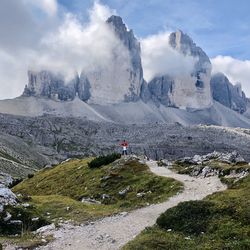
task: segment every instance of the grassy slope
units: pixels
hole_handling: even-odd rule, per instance
[[[123,250],[131,250],[168,249],[185,250],[190,249],[194,250],[213,249],[241,250],[250,249],[250,176],[248,176],[232,185],[228,190],[208,196],[205,200],[210,206],[206,208],[211,212],[204,220],[199,218],[199,223],[204,226],[206,232],[197,234],[187,233],[193,226],[195,228],[194,220],[196,215],[189,210],[190,202],[185,202],[169,211],[165,213],[166,217],[164,222],[167,228],[177,228],[170,232],[156,225],[143,231],[137,238],[125,246]],[[168,225],[171,215],[174,220],[171,225]],[[197,201],[193,203],[198,207],[201,202]],[[179,222],[185,217],[185,222],[181,224]],[[182,213],[180,208],[182,206]]]
[[[32,196],[31,203],[43,214],[49,214],[49,219],[57,219],[61,217],[65,219],[72,219],[77,222],[80,222],[108,215],[122,211],[126,211],[154,203],[161,202],[178,192],[183,187],[180,183],[172,179],[156,176],[150,172],[147,166],[134,160],[126,161],[122,159],[111,164],[97,169],[90,169],[87,165],[89,158],[84,160],[74,160],[61,164],[54,168],[41,170],[32,178],[26,180],[13,188],[14,192]],[[90,197],[102,202],[102,194],[110,195],[110,199],[105,200],[105,204],[95,205],[86,204],[79,201],[82,197]],[[130,186],[130,190],[125,197],[121,197],[118,192]],[[139,198],[135,195],[139,192],[143,192],[147,193],[144,197]],[[106,179],[101,179],[104,177],[109,177]]]

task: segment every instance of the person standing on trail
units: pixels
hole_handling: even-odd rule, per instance
[[[128,142],[126,140],[122,140],[124,141],[120,144],[122,147],[122,155],[127,155],[128,153],[127,154]]]

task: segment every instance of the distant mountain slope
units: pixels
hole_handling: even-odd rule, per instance
[[[71,157],[79,157],[93,155],[98,155],[113,152],[121,152],[119,144],[121,140],[126,139],[129,143],[129,153],[135,153],[139,155],[145,154],[154,159],[164,158],[168,159],[207,153],[213,152],[214,150],[226,152],[236,150],[246,159],[250,160],[249,152],[250,144],[250,130],[241,128],[229,128],[217,126],[208,126],[204,125],[192,126],[183,126],[178,123],[166,123],[128,124],[119,123],[121,124],[102,122],[90,121],[83,118],[46,116],[40,117],[25,117],[5,115],[0,115],[0,132],[17,137],[18,142],[24,142],[19,145],[30,145],[28,153],[33,156],[33,150],[41,155],[52,163],[55,159],[59,161]]]
[[[152,102],[144,103],[143,101],[106,105],[88,104],[76,98],[72,101],[65,102],[59,101],[54,101],[49,99],[30,97],[20,97],[15,99],[0,101],[0,113],[33,117],[45,115],[51,115],[65,117],[79,117],[94,121],[103,122],[112,122],[125,124],[142,123],[154,123],[156,122],[171,123],[177,122],[185,126],[198,124],[217,125],[232,127],[237,127],[250,128],[250,119],[216,102],[209,108],[201,110],[185,110],[169,107],[163,105],[157,106]]]
[[[233,85],[224,74],[220,73],[216,73],[218,74],[213,75],[211,79],[211,88],[214,101],[215,100],[219,102],[223,105],[236,111],[240,113],[244,113],[246,111],[247,107],[247,99],[244,92],[242,91],[241,86],[240,84]]]
[[[45,165],[50,162],[48,158],[44,155],[42,153],[38,153],[39,149],[32,145],[32,147],[26,143],[21,139],[21,135],[19,134],[20,137],[7,134],[0,133],[0,172],[2,172],[10,174],[14,177],[24,177],[28,175],[26,174],[32,173],[38,169],[43,167]],[[11,124],[8,125],[11,126]]]

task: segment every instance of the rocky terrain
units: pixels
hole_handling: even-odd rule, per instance
[[[0,172],[4,172],[9,174],[16,178],[23,177],[27,176],[30,173],[32,173],[48,164],[51,160],[44,154],[41,153],[42,149],[37,146],[32,144],[27,141],[25,142],[22,138],[22,136],[19,137],[4,133],[0,133]],[[32,145],[32,149],[31,146]]]
[[[55,164],[70,157],[80,157],[92,155],[98,155],[111,152],[120,152],[119,142],[124,139],[129,140],[129,153],[135,153],[139,155],[146,155],[153,159],[176,159],[186,156],[193,156],[196,154],[210,153],[214,151],[226,152],[235,150],[239,152],[246,160],[250,160],[248,150],[250,147],[250,130],[241,128],[230,128],[215,126],[207,126],[203,125],[193,126],[183,126],[177,123],[170,124],[160,123],[126,125],[104,122],[95,122],[80,118],[69,118],[49,116],[37,117],[28,117],[5,115],[0,115],[1,153],[2,161],[1,170],[10,174],[19,176],[23,176],[48,164]],[[11,164],[9,167],[5,164]]]

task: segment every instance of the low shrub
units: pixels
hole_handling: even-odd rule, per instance
[[[157,220],[157,224],[164,229],[170,229],[181,232],[187,234],[193,234],[197,235],[201,233],[206,231],[209,219],[210,219],[213,213],[213,203],[208,201],[189,201],[187,202],[183,202],[175,207],[169,209],[164,213],[160,215]]]
[[[7,187],[12,188],[17,185],[24,180],[21,178],[15,178],[12,183]]]
[[[107,165],[111,163],[120,158],[121,158],[121,154],[115,153],[111,154],[109,154],[104,156],[100,156],[96,158],[87,164],[91,168],[98,168],[102,166]]]
[[[28,174],[28,176],[29,180],[30,178],[34,177],[34,174]]]
[[[45,225],[49,224],[49,222],[40,214],[32,207],[28,208],[26,208],[19,206],[14,207],[10,206],[6,206],[4,212],[0,213],[0,235],[10,235],[21,234],[25,232],[33,231]],[[7,213],[11,214],[11,218],[8,220],[5,219],[7,215]]]

